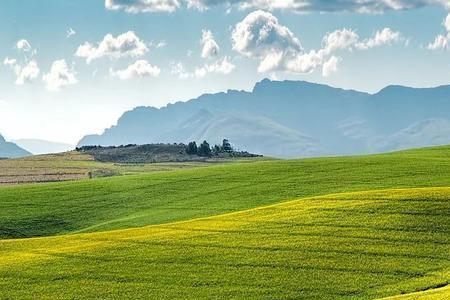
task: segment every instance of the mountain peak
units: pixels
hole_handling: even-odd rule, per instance
[[[298,80],[285,80],[281,81],[271,80],[266,78],[261,81],[256,83],[253,89],[253,93],[263,92],[269,90],[275,90],[278,92],[282,92],[287,90],[292,91],[297,91],[308,90],[313,91],[338,90],[343,91],[356,92],[360,94],[366,94],[358,91],[350,90],[346,90],[339,88],[334,87],[324,84],[306,81]]]
[[[264,89],[273,87],[274,86],[289,86],[294,85],[298,87],[299,86],[314,86],[318,84],[304,81],[296,81],[286,80],[280,81],[276,80],[272,80],[268,78],[266,78],[256,83],[253,89],[253,92]]]
[[[396,95],[397,93],[408,92],[430,92],[437,93],[441,92],[446,94],[448,93],[450,89],[450,85],[442,85],[434,87],[411,87],[399,85],[389,85],[382,89],[377,93],[374,95]]]
[[[385,95],[388,94],[392,94],[400,92],[407,90],[412,90],[413,88],[403,86],[399,85],[388,85],[380,90],[380,91],[375,94],[377,95],[381,94]]]

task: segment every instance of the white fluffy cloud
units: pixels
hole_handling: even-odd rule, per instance
[[[39,76],[40,70],[36,61],[35,60],[31,60],[22,65],[19,64],[16,59],[12,59],[7,57],[3,60],[4,65],[8,66],[15,72],[16,78],[15,85],[23,85],[26,83],[31,83]]]
[[[232,33],[232,37],[233,49],[248,57],[255,57],[264,58],[269,54],[283,52],[297,52],[302,50],[300,42],[288,28],[280,24],[277,18],[268,12],[258,10],[249,14],[240,22],[236,25]]]
[[[180,7],[180,1],[176,0],[105,0],[105,7],[110,10],[123,10],[130,13],[149,12],[172,12]]]
[[[429,50],[448,49],[450,48],[450,38],[447,34],[447,36],[442,35],[438,35],[433,42],[428,45],[427,47]]]
[[[43,75],[43,80],[46,84],[46,88],[51,91],[58,91],[67,86],[70,85],[76,84],[78,81],[75,76],[75,72],[71,69],[68,68],[67,62],[63,59],[54,61],[52,65],[49,73]]]
[[[18,50],[26,52],[30,52],[32,49],[32,48],[29,42],[25,39],[21,39],[16,43],[16,47]]]
[[[196,78],[202,78],[209,74],[222,74],[227,75],[234,71],[235,66],[227,56],[223,58],[218,60],[213,63],[207,64],[201,67],[196,68],[192,73],[186,70],[183,64],[179,62],[172,64],[172,68],[171,73],[181,79]]]
[[[126,80],[135,78],[150,77],[156,77],[160,75],[161,69],[156,66],[151,65],[148,61],[144,60],[139,60],[134,63],[130,65],[126,68],[122,70],[120,70],[111,73],[115,76],[116,76],[122,80]]]
[[[16,82],[14,82],[18,85],[22,85],[26,83],[29,83],[35,80],[38,76],[40,72],[40,70],[35,60],[31,60],[26,64],[22,67],[19,67],[18,72],[16,72],[17,76]]]
[[[178,63],[172,63],[171,70],[171,74],[176,76],[181,79],[185,79],[193,77],[192,73],[190,73],[186,70],[184,66],[181,62],[176,62]]]
[[[346,29],[341,30],[337,30],[333,32],[326,35],[323,40],[324,46],[324,50],[327,54],[335,51],[349,48],[356,44],[360,37],[352,30]]]
[[[76,56],[85,58],[87,63],[89,63],[96,59],[107,57],[111,59],[117,59],[123,57],[136,57],[144,55],[148,50],[147,46],[132,30],[114,37],[112,34],[108,34],[96,45],[87,42],[77,48]]]
[[[429,50],[450,49],[450,15],[449,13],[443,23],[443,25],[447,32],[445,36],[441,34],[436,37],[434,41],[430,43],[427,47]]]
[[[249,14],[240,22],[235,26],[231,37],[234,50],[247,57],[259,59],[260,63],[258,70],[264,72],[275,69],[277,66],[290,59],[303,50],[300,42],[288,28],[280,24],[277,18],[268,12],[259,10]]]
[[[384,29],[376,32],[374,37],[372,38],[367,39],[357,44],[356,46],[358,49],[365,50],[384,45],[389,44],[395,43],[404,40],[400,32],[394,31],[392,29],[388,28],[384,28]]]
[[[444,25],[447,31],[450,32],[450,14],[449,14],[444,21]]]
[[[15,46],[18,51],[23,53],[23,57],[22,62],[14,58],[6,57],[2,63],[12,69],[16,77],[15,85],[22,85],[33,82],[40,74],[40,70],[38,65],[34,57],[36,53],[36,50],[32,48],[30,43],[26,39],[18,40]]]
[[[202,44],[202,51],[201,55],[203,58],[207,58],[216,57],[219,53],[220,48],[215,40],[213,35],[211,31],[207,30],[203,30],[202,33],[201,46]]]
[[[334,73],[337,72],[338,68],[338,65],[341,60],[341,59],[335,56],[333,56],[323,64],[322,70],[322,74],[324,77],[328,77]]]
[[[341,29],[327,34],[323,39],[323,45],[320,49],[307,52],[304,51],[298,38],[286,27],[280,24],[277,18],[268,12],[260,11],[256,11],[251,13],[235,26],[231,37],[234,50],[247,57],[259,60],[258,72],[266,72],[283,71],[295,73],[309,73],[320,67],[324,76],[328,76],[332,73],[337,71],[338,64],[341,60],[333,54],[345,50],[351,51],[355,49],[359,50],[377,47],[399,41],[403,39],[400,33],[387,28],[376,32],[374,36],[368,39],[361,41],[357,33],[349,29]]]
[[[258,68],[258,72],[270,72],[280,70],[286,70],[294,68],[304,71],[311,66],[306,66],[305,61],[299,61],[297,58],[303,53],[303,49],[299,40],[290,29],[280,24],[277,18],[268,12],[259,10],[249,14],[240,22],[236,24],[231,37],[234,50],[244,56],[256,59],[260,62]],[[297,60],[296,64],[292,61]]]
[[[235,69],[235,65],[229,61],[228,57],[224,57],[224,58],[217,61],[211,64],[207,64],[203,67],[201,68],[197,68],[194,73],[195,77],[199,78],[203,78],[206,74],[210,73],[223,74],[229,74]]]
[[[272,70],[274,71],[278,70],[282,71],[286,71],[294,73],[310,73],[323,64],[325,59],[324,52],[323,50],[315,51],[317,50],[312,50],[307,53],[300,53],[287,62],[283,65],[274,67]]]
[[[201,42],[202,50],[201,55],[203,59],[208,59],[217,58],[212,62],[210,60],[202,66],[197,67],[192,71],[187,71],[184,66],[181,62],[176,63],[172,63],[171,73],[181,79],[196,78],[203,78],[209,74],[230,74],[234,70],[236,66],[231,62],[229,57],[215,58],[219,55],[219,47],[215,40],[213,35],[211,31],[204,29],[202,32],[202,37]]]

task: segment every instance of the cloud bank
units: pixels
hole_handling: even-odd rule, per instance
[[[129,13],[150,12],[173,12],[181,6],[180,1],[176,0],[105,0],[105,7],[110,10],[123,10]]]
[[[206,10],[214,6],[223,5],[240,9],[251,9],[276,10],[278,9],[289,10],[300,13],[307,12],[345,12],[368,13],[380,13],[392,10],[405,10],[434,5],[448,5],[448,0],[105,0],[105,7],[110,10],[123,10],[130,13],[149,12],[172,12],[184,6],[200,10]]]

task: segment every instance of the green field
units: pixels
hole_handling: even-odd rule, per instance
[[[431,188],[426,189],[392,190],[332,195],[298,200],[252,210],[195,220],[133,229],[45,238],[17,240],[5,240],[0,243],[2,258],[0,290],[6,298],[27,297],[52,298],[153,298],[277,298],[336,299],[357,298],[370,299],[440,286],[450,283],[450,222],[448,212],[450,208],[450,188]]]
[[[417,292],[398,299],[445,299],[450,297],[450,233],[450,147],[436,147],[381,155],[230,164],[203,168],[69,182],[5,187],[0,189],[0,299],[33,298],[90,299],[206,298],[373,299]]]
[[[189,219],[237,211],[303,197],[342,192],[394,188],[450,186],[450,147],[444,147],[372,156],[313,159],[285,161],[276,161],[229,165],[178,171],[98,179],[83,181],[9,187],[0,188],[0,237],[7,238],[42,236],[82,231],[98,231],[142,226]]]
[[[31,183],[53,182],[68,181],[100,177],[109,177],[114,176],[178,170],[210,166],[213,164],[222,164],[239,161],[244,162],[250,162],[259,160],[263,160],[266,158],[238,159],[212,159],[202,162],[179,162],[149,163],[145,164],[141,163],[129,164],[112,163],[95,161],[93,156],[88,154],[74,151],[56,154],[40,155],[22,158],[4,160],[0,160],[0,185],[13,185]]]

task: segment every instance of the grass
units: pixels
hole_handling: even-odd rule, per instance
[[[432,289],[425,291],[407,294],[405,295],[396,296],[384,298],[383,300],[437,300],[450,299],[450,287],[448,284],[447,286],[440,288]]]
[[[2,299],[30,298],[49,299],[189,299],[198,298],[219,299],[242,298],[267,299],[372,299],[426,290],[448,284],[450,280],[450,188],[427,188],[422,189],[387,190],[338,194],[302,199],[239,212],[181,222],[123,230],[49,237],[0,241],[0,287]],[[443,299],[450,295],[446,290],[437,299]]]
[[[78,232],[89,232],[145,226],[214,215],[257,207],[297,198],[341,192],[371,190],[375,189],[450,186],[450,147],[433,148],[371,156],[330,158],[234,164],[178,171],[98,179],[83,181],[7,187],[0,188],[0,238],[11,238],[45,236]]]
[[[256,159],[227,160],[200,162],[161,163],[135,164],[130,164],[108,163],[96,161],[91,155],[74,151],[58,154],[40,155],[16,159],[0,160],[0,185],[9,185],[30,183],[53,182],[87,179],[91,177],[105,177],[119,175],[125,175],[186,169],[209,166],[214,163],[218,164],[239,161],[253,161]]]

